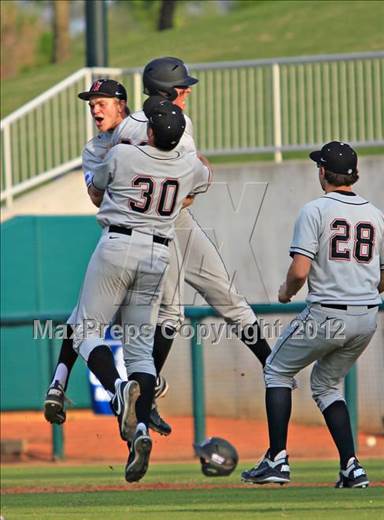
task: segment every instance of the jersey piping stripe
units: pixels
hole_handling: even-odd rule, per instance
[[[297,324],[297,325],[281,343],[278,347],[274,353],[272,350],[271,358],[269,362],[268,361],[268,365],[271,365],[276,356],[283,346],[292,336],[298,329],[300,327],[300,323]],[[310,309],[308,306],[306,309],[307,313],[304,318],[301,318],[301,322],[305,322],[310,314]],[[298,319],[300,315],[295,318]]]
[[[313,259],[315,257],[315,253],[312,252],[303,248],[297,247],[298,246],[294,246],[290,248],[290,253],[295,252],[297,252],[301,254],[301,252],[309,253],[307,254],[309,255],[304,255],[304,253],[302,254],[305,256],[312,255],[309,257]]]
[[[169,157],[163,158],[154,156],[146,152],[141,148],[138,146],[134,145],[135,148],[149,157],[154,158],[154,159],[163,161],[176,160],[180,158],[180,153],[176,151],[176,156],[171,158]]]
[[[135,121],[142,123],[147,123],[148,121],[147,119],[143,120],[138,119],[134,117],[133,116],[133,115],[128,116]]]
[[[332,197],[325,196],[321,198],[324,198],[334,200],[341,203],[349,205],[354,205],[359,206],[369,204],[369,201],[367,201],[360,203],[356,203],[343,201]]]
[[[181,287],[181,284],[183,284],[185,279],[185,269],[184,272],[182,271],[183,267],[182,268],[183,260],[181,264],[180,263],[179,252],[176,252],[176,257],[178,272],[177,291],[178,295],[179,307],[179,314],[178,323],[176,326],[176,331],[178,327],[178,325],[181,326],[184,320],[185,315],[183,298],[184,300],[184,293]],[[184,275],[182,280],[181,274],[183,273]],[[177,246],[175,245],[175,246],[177,250]],[[176,230],[175,233],[176,235]]]

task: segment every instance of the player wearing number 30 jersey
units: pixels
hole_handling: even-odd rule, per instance
[[[266,400],[270,445],[262,462],[242,475],[244,481],[259,484],[274,482],[282,484],[291,480],[286,450],[287,432],[291,409],[291,393],[293,377],[303,368],[315,362],[311,375],[312,396],[322,413],[339,453],[340,461],[340,475],[336,487],[368,487],[368,476],[356,457],[348,410],[338,385],[368,345],[376,329],[380,292],[384,291],[384,214],[363,198],[353,193],[351,187],[358,179],[356,152],[347,144],[335,141],[325,145],[321,151],[312,152],[309,157],[318,164],[320,184],[325,192],[324,196],[305,205],[296,221],[290,254],[293,258],[286,280],[279,290],[279,301],[287,304],[308,279],[308,306],[283,332],[274,346],[265,366]]]
[[[182,200],[195,190],[206,191],[208,182],[209,170],[194,154],[184,153],[178,150],[164,151],[149,145],[137,146],[118,144],[111,149],[107,155],[103,164],[95,168],[94,172],[93,183],[95,187],[103,190],[108,186],[103,199],[103,203],[97,215],[98,222],[104,227],[114,225],[121,225],[127,227],[134,227],[144,233],[152,233],[155,227],[157,234],[166,238],[174,239],[174,223],[178,215],[174,208],[180,205]],[[162,101],[159,106],[170,102]]]
[[[147,470],[152,444],[148,429],[156,378],[156,370],[152,354],[155,329],[165,274],[169,263],[169,245],[174,237],[174,222],[186,197],[196,189],[207,188],[211,170],[195,155],[175,150],[185,129],[185,119],[180,108],[163,99],[148,112],[147,145],[140,146],[120,144],[113,148],[99,167],[95,168],[89,194],[95,205],[101,207],[96,217],[103,228],[103,234],[89,262],[77,307],[73,346],[109,393],[112,407],[119,420],[121,438],[129,442],[130,453],[125,470],[125,477],[128,482],[140,480]],[[115,367],[113,355],[104,340],[105,327],[110,323],[119,308],[121,313],[123,329],[123,350],[128,382],[122,381]]]

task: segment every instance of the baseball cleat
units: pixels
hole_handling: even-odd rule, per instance
[[[134,381],[120,381],[116,386],[116,392],[111,401],[111,407],[118,419],[120,435],[124,441],[131,441],[135,433],[137,422],[135,407],[137,399],[140,395],[140,387],[138,382]]]
[[[148,433],[146,426],[140,422],[137,426],[134,438],[130,449],[130,453],[128,459],[125,469],[125,478],[127,482],[135,482],[140,480],[145,474],[148,468],[150,455],[152,447],[152,440]]]
[[[149,425],[148,423],[149,428],[163,436],[168,436],[172,432],[172,428],[168,423],[163,420],[159,413],[157,406],[155,402],[153,403],[149,419]]]
[[[272,461],[269,457],[269,450],[260,463],[249,470],[242,473],[242,481],[249,483],[260,484],[277,483],[282,485],[290,482],[290,468],[288,462],[288,457],[285,450],[281,450]]]
[[[53,424],[63,424],[66,419],[66,413],[64,409],[64,404],[66,399],[63,386],[61,384],[58,380],[55,380],[53,385],[49,387],[46,396],[44,403],[44,416],[47,421]]]
[[[335,488],[364,488],[368,487],[369,483],[368,477],[364,469],[359,463],[359,462],[355,457],[351,457],[348,462],[345,470],[340,470],[339,479],[336,483]]]
[[[169,386],[166,380],[162,375],[158,375],[156,379],[156,381],[154,393],[154,399],[164,398],[169,389]]]

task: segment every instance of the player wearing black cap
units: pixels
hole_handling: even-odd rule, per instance
[[[127,107],[127,95],[126,90],[123,85],[116,81],[108,79],[99,79],[92,84],[89,91],[79,93],[78,96],[81,100],[89,101],[90,110],[96,126],[99,132],[107,132],[111,133],[122,120],[125,117],[130,113]]]
[[[191,286],[229,323],[236,326],[240,339],[251,351],[263,365],[270,352],[269,344],[260,334],[260,329],[253,311],[244,297],[238,293],[216,248],[189,211],[185,209],[179,213],[176,225],[177,238],[171,246],[173,254],[164,292],[156,333],[153,353],[157,370],[159,375],[157,397],[165,393],[167,386],[160,373],[170,351],[175,334],[180,327],[184,318],[183,311],[184,301],[183,297],[184,279]],[[180,59],[172,57],[155,58],[147,64],[143,73],[143,84],[144,92],[150,95],[150,100],[159,96],[171,101],[184,111],[186,99],[191,92],[191,87],[199,81],[190,75],[186,66]],[[137,111],[126,118],[115,129],[110,146],[121,142],[137,144],[145,142],[148,117],[144,111]],[[45,410],[47,419],[53,422],[63,422],[65,418],[63,390],[57,387],[58,394],[47,397]],[[185,113],[186,128],[179,145],[182,149],[194,154],[198,153],[194,142],[192,122]],[[171,428],[160,416],[155,405],[151,415],[150,427],[163,435],[171,434]],[[66,367],[70,371],[73,364],[72,359],[64,368],[64,373],[61,377],[60,387],[67,384],[67,376]],[[92,170],[85,170],[85,177],[88,186],[92,178]],[[63,346],[62,351],[73,352],[69,339]],[[67,323],[74,323],[75,310]],[[151,196],[142,189],[144,197]],[[54,387],[57,376],[51,381]],[[194,199],[190,196],[189,203]]]
[[[311,153],[310,157],[319,167],[319,180],[325,195],[308,203],[303,207],[295,224],[290,254],[293,259],[285,281],[280,288],[278,298],[281,303],[288,303],[308,280],[307,308],[283,331],[265,365],[266,401],[270,446],[262,462],[243,474],[243,481],[258,484],[275,482],[282,484],[290,481],[290,471],[286,449],[288,425],[291,411],[291,394],[293,377],[305,367],[315,362],[311,375],[312,396],[322,413],[339,453],[340,461],[340,473],[336,487],[368,487],[368,476],[356,457],[348,409],[339,388],[339,384],[368,345],[376,329],[378,307],[381,302],[380,294],[384,289],[384,214],[363,198],[353,193],[351,187],[358,179],[357,154],[348,144],[336,141],[325,144],[322,149]]]
[[[91,115],[99,132],[96,136],[89,140],[82,151],[82,164],[85,180],[88,188],[91,184],[94,168],[101,163],[111,146],[111,141],[114,130],[130,112],[127,103],[127,93],[122,83],[109,79],[99,79],[93,82],[89,90],[78,94],[79,98],[89,103]],[[67,387],[70,373],[77,358],[77,353],[73,350],[72,325],[76,322],[68,320],[67,325],[67,334],[63,340],[57,363],[44,403],[44,415],[47,421],[61,425],[66,420],[66,413],[64,408],[65,398],[65,391]]]
[[[148,429],[157,373],[152,355],[154,335],[164,278],[169,261],[169,247],[174,237],[174,223],[186,196],[197,188],[207,189],[211,171],[194,155],[174,150],[182,136],[185,128],[185,119],[180,108],[166,100],[151,108],[148,114],[147,144],[142,146],[119,144],[111,148],[102,164],[95,168],[89,192],[93,202],[100,208],[96,218],[104,231],[89,262],[77,307],[73,346],[109,393],[112,407],[119,419],[121,437],[129,443],[130,453],[125,470],[125,478],[129,483],[141,479],[147,470],[152,444]],[[115,367],[113,355],[104,341],[104,326],[112,321],[117,308],[121,309],[121,322],[124,326],[122,342],[128,382],[121,380]]]

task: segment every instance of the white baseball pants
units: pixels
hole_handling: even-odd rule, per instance
[[[167,246],[153,242],[153,237],[133,230],[130,236],[112,232],[104,232],[89,262],[78,304],[71,317],[71,325],[75,324],[74,341],[74,348],[86,361],[92,349],[103,343],[105,328],[110,324],[119,307],[121,311],[121,321],[124,358],[128,376],[134,372],[142,372],[156,375],[152,354],[154,334],[162,291],[164,275],[169,261],[169,251]]]
[[[264,369],[266,387],[287,387],[292,388],[293,377],[305,367],[315,362],[311,374],[311,384],[312,396],[322,412],[335,401],[343,400],[343,396],[338,386],[353,365],[368,345],[377,327],[377,321],[378,307],[369,308],[365,306],[347,306],[347,310],[324,307],[319,304],[312,304],[304,309],[284,330],[274,346]]]

